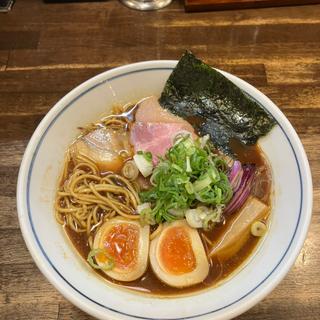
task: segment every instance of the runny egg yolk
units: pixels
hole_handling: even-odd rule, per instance
[[[137,260],[138,251],[139,235],[139,229],[136,225],[122,223],[122,224],[114,225],[106,235],[104,241],[104,246],[109,255],[114,259],[115,265],[117,268],[124,269],[131,269],[136,264]]]
[[[168,229],[160,245],[160,255],[163,266],[168,270],[166,271],[176,275],[192,272],[196,267],[196,259],[192,247],[190,238],[188,234],[184,228],[179,226]]]

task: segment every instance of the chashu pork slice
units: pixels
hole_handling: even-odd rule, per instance
[[[177,123],[150,123],[138,122],[133,125],[131,132],[130,140],[134,148],[135,152],[142,151],[148,151],[152,153],[154,162],[156,163],[159,156],[164,156],[166,152],[174,143],[174,139],[178,133],[186,131],[183,124]]]
[[[111,128],[100,128],[90,132],[76,140],[71,147],[71,155],[75,163],[80,161],[81,156],[86,158],[94,162],[102,173],[109,172],[109,171],[116,172],[120,171],[126,159],[130,158],[132,155],[132,148],[129,141],[129,133],[125,130],[114,130]]]
[[[174,115],[161,107],[156,97],[153,96],[141,102],[135,116],[135,123],[132,125],[131,130],[130,142],[134,147],[135,152],[142,151],[148,151],[152,153],[154,163],[157,163],[157,158],[160,156],[164,156],[167,150],[173,145],[175,137],[180,133],[189,132],[194,137],[196,137],[194,130],[190,123],[181,118]]]

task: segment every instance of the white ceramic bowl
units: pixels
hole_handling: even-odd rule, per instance
[[[236,77],[224,72],[222,73],[255,99],[269,112],[274,116],[278,124],[268,135],[259,141],[271,164],[274,182],[274,204],[269,231],[257,250],[246,263],[233,277],[216,288],[185,297],[164,299],[140,295],[120,289],[107,283],[88,267],[69,243],[60,225],[55,222],[53,204],[59,174],[62,168],[64,153],[68,146],[78,134],[78,127],[98,119],[109,111],[112,104],[138,100],[142,97],[154,94],[158,96],[177,61],[149,61],[120,67],[103,73],[85,82],[70,92],[55,105],[41,122],[29,142],[20,168],[17,191],[17,200],[20,226],[28,248],[39,268],[48,279],[67,299],[86,312],[101,319],[229,319],[247,310],[268,294],[286,274],[294,262],[303,244],[311,217],[312,205],[312,185],[309,165],[302,145],[294,129],[279,109],[265,96],[252,86]]]

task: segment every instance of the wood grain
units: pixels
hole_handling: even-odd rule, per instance
[[[23,49],[37,49],[40,33],[39,31],[9,31],[5,32],[3,31],[1,32],[0,33],[0,50]]]
[[[185,0],[185,5],[186,11],[201,11],[216,10],[237,9],[260,8],[265,7],[284,6],[299,5],[314,4],[318,4],[320,1],[316,0]]]
[[[93,319],[64,299],[40,273],[27,250],[19,228],[16,209],[16,185],[19,166],[28,141],[39,122],[57,101],[75,86],[98,73],[116,66],[143,60],[160,59],[178,59],[185,49],[189,49],[212,65],[235,74],[248,81],[272,99],[291,121],[300,137],[307,153],[312,171],[314,191],[314,210],[308,237],[301,252],[292,269],[278,287],[260,303],[237,319],[242,320],[314,320],[319,319],[320,309],[320,249],[320,50],[320,5],[185,14],[182,2],[176,1],[163,10],[152,12],[140,12],[127,9],[116,1],[46,5],[40,0],[16,1],[13,11],[0,17],[0,254],[0,319],[55,319],[59,320],[80,319]]]

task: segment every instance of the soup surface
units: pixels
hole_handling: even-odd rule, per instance
[[[266,227],[271,205],[271,191],[272,183],[270,169],[266,159],[258,144],[251,146],[245,145],[236,140],[231,141],[232,157],[219,151],[209,142],[202,147],[203,140],[198,131],[202,124],[198,118],[193,117],[183,120],[163,110],[156,112],[147,103],[155,104],[152,98],[134,106],[116,107],[114,114],[101,120],[97,123],[81,129],[81,134],[69,148],[57,195],[56,206],[56,216],[75,248],[85,260],[89,262],[93,269],[108,281],[131,290],[159,295],[178,295],[198,291],[214,286],[234,272],[252,253],[264,233],[261,229]],[[159,187],[159,182],[154,182],[152,173],[145,175],[145,170],[151,165],[153,172],[164,163],[172,150],[187,141],[191,145],[195,141],[197,150],[208,155],[209,159],[213,160],[222,177],[226,177],[225,183],[232,193],[225,203],[214,202],[198,195],[206,188],[211,188],[219,193],[219,188],[212,179],[198,194],[195,190],[207,179],[204,173],[198,174],[198,179],[192,172],[185,185],[189,195],[189,207],[170,209],[168,215],[157,216],[152,214],[159,205],[158,200],[142,203],[152,190]],[[236,188],[232,183],[232,171],[236,165],[240,165],[242,171],[239,175]],[[258,215],[248,224],[241,222],[241,216],[254,214],[253,210],[260,210]],[[188,219],[187,212],[200,214],[196,223],[204,224],[195,227]],[[190,169],[188,161],[192,164],[192,152],[187,157],[186,170],[177,168],[177,174],[182,174]],[[195,273],[194,281],[188,284],[179,278]],[[109,227],[108,223],[118,217],[124,219]],[[171,224],[181,220],[183,225],[170,229]],[[210,219],[198,210],[210,210]],[[231,205],[239,189],[243,192],[235,202]],[[142,218],[141,212],[149,212],[148,219]],[[178,136],[182,139],[174,142],[169,136]],[[152,251],[152,245],[163,249],[156,251]],[[244,180],[246,171],[250,170],[250,175]],[[261,223],[253,229],[253,221]],[[158,267],[162,269],[163,275],[158,274]],[[156,144],[152,145],[153,139],[158,139]],[[159,266],[152,263],[155,258]],[[132,220],[135,224],[128,224]],[[140,211],[141,204],[144,209]],[[161,138],[165,129],[165,135]]]

